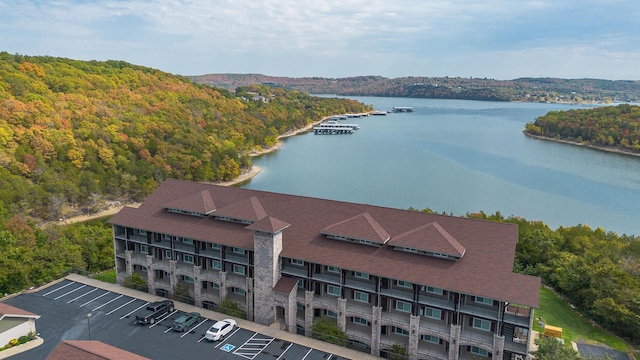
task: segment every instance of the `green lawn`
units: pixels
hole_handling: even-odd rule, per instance
[[[116,271],[115,269],[111,269],[98,274],[93,275],[92,277],[98,280],[100,280],[104,282],[112,283],[116,283]]]
[[[566,344],[570,344],[571,341],[581,341],[594,344],[601,343],[623,352],[628,352],[630,349],[628,344],[618,337],[592,325],[588,320],[582,317],[567,304],[560,299],[551,291],[542,286],[540,298],[540,308],[535,310],[534,330],[541,331],[541,327],[537,324],[539,317],[544,324],[555,326],[563,328],[563,338]]]

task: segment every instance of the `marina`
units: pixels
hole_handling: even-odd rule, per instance
[[[393,112],[413,112],[413,107],[399,106],[395,106],[397,107],[393,107]]]
[[[354,124],[342,123],[336,120],[330,120],[313,128],[314,134],[319,135],[330,135],[349,134],[353,134],[356,130],[360,129],[359,124]]]

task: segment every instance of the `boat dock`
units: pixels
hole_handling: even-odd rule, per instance
[[[324,135],[347,134],[353,134],[356,130],[360,129],[359,124],[353,124],[341,123],[336,120],[330,120],[313,128],[314,134],[319,135]]]
[[[393,112],[413,112],[413,107],[394,107],[393,110]]]

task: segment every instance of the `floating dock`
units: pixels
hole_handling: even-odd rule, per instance
[[[393,112],[413,112],[413,107],[394,107],[393,110]]]

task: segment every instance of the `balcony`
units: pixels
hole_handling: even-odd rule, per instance
[[[220,252],[220,250],[218,249],[216,250],[199,250],[199,255],[208,257],[210,258],[221,259]]]
[[[147,239],[146,235],[133,235],[133,234],[128,236],[128,240],[134,242],[143,244],[147,244]]]
[[[380,294],[398,299],[406,300],[410,302],[414,301],[413,300],[413,295],[414,295],[412,290],[405,290],[397,288],[390,288],[384,289],[384,288],[380,290]]]
[[[387,324],[408,328],[408,325],[410,321],[410,313],[393,310],[391,311],[383,311],[381,315],[381,321],[383,321]]]
[[[165,259],[159,260],[161,259],[154,258],[152,264],[152,268],[155,270],[163,270],[169,272],[170,272],[170,260]]]
[[[363,317],[370,320],[372,315],[372,305],[354,300],[348,299],[346,306],[346,311],[349,315],[346,316],[356,316]]]
[[[218,270],[212,270],[206,269],[208,270],[201,270],[200,275],[201,280],[210,281],[215,283],[219,283],[220,281],[220,271]]]
[[[312,274],[312,279],[315,280],[333,284],[340,285],[340,275],[335,274],[323,273],[318,272]]]
[[[437,359],[449,359],[448,351],[446,351],[444,343],[442,344],[437,344],[424,340],[420,340],[418,347],[418,358]]]
[[[460,308],[460,312],[464,313],[483,317],[488,319],[497,320],[498,318],[498,310],[494,308],[489,308],[478,306],[466,304],[462,304]]]
[[[163,240],[159,241],[154,240],[151,244],[152,246],[165,249],[171,249],[171,241],[167,240]],[[144,243],[146,244],[146,239]]]
[[[314,296],[313,307],[315,308],[319,308],[319,307],[337,312],[338,305],[338,297],[332,296]]]
[[[177,250],[188,253],[189,254],[194,254],[195,252],[195,248],[194,244],[188,244],[180,241],[176,241],[175,240],[174,245],[175,250]]]
[[[169,277],[161,278],[156,277],[154,280],[154,284],[156,287],[159,286],[169,289],[171,288],[170,281]]]
[[[176,264],[176,270],[177,274],[191,276],[189,277],[193,277],[194,273],[194,267],[193,263],[189,263],[181,261],[177,261]]]
[[[420,304],[423,304],[431,307],[435,307],[443,309],[452,310],[452,312],[455,308],[455,303],[451,300],[444,298],[432,296],[427,296],[423,294],[420,294],[419,301]],[[497,317],[497,311],[496,314]]]
[[[225,256],[225,261],[240,264],[248,264],[248,257],[245,253],[245,255],[241,255],[235,254],[231,252],[227,252]]]
[[[282,274],[292,275],[298,277],[307,278],[307,269],[296,266],[291,266],[283,265],[281,271]]]
[[[513,338],[511,339],[505,339],[504,348],[511,351],[521,353],[526,353],[527,351],[527,340],[525,339]]]
[[[369,292],[375,292],[376,290],[376,285],[374,282],[366,281],[361,281],[353,279],[346,279],[345,282],[345,286],[351,288],[368,291]]]
[[[492,346],[493,342],[493,333],[488,331],[477,330],[473,330],[467,327],[462,329],[460,336],[460,340],[461,344],[472,345],[486,345],[488,344]]]
[[[434,332],[440,335],[439,337],[444,338],[448,338],[450,335],[450,326],[445,323],[445,321],[436,320],[432,319],[422,316],[420,320],[419,330],[427,330],[431,332],[426,334],[431,334]],[[427,333],[423,331],[422,333]]]
[[[219,289],[209,288],[207,289],[202,289],[201,292],[201,296],[203,301],[208,301],[219,305],[220,301]]]
[[[509,305],[506,309],[504,315],[504,321],[511,324],[518,325],[524,327],[528,327],[530,323],[531,308],[528,308]]]
[[[352,340],[357,340],[366,344],[370,344],[371,340],[371,335],[372,331],[371,326],[362,325],[355,323],[351,321],[346,322],[345,332],[348,337]]]
[[[134,265],[138,265],[147,266],[147,255],[146,253],[136,252],[132,252],[132,256],[131,258],[132,262]]]
[[[245,288],[247,283],[246,281],[247,277],[246,276],[228,272],[226,276],[226,286],[230,286],[239,287],[244,289]]]

